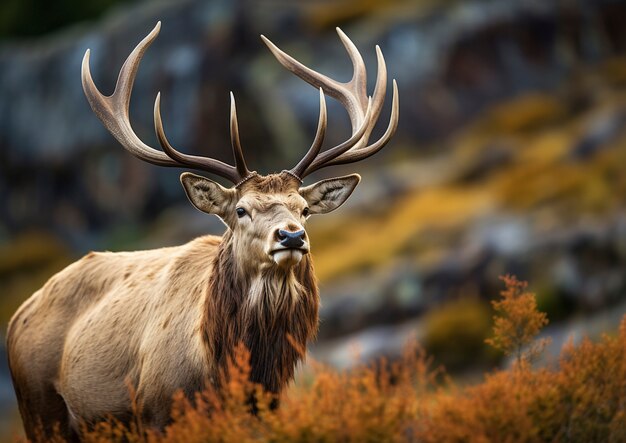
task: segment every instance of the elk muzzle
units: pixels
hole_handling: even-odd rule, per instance
[[[303,229],[295,232],[291,232],[286,230],[279,229],[276,234],[277,238],[282,246],[286,248],[301,248],[304,244],[304,240],[305,232]]]
[[[295,230],[281,229],[277,229],[274,234],[273,248],[270,253],[275,263],[283,268],[287,268],[295,265],[299,263],[304,255],[309,251],[306,239],[306,233],[304,229]]]

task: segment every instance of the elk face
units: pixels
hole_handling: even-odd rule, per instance
[[[305,222],[310,215],[327,213],[341,206],[351,194],[361,179],[357,174],[326,180],[304,187],[290,174],[285,172],[264,177],[256,175],[238,187],[228,189],[209,179],[190,173],[181,174],[181,181],[189,199],[196,208],[204,212],[217,215],[233,231],[233,246],[245,269],[273,266],[288,269],[300,263],[302,257],[310,251],[309,239],[305,230]]]
[[[146,145],[133,131],[129,118],[129,105],[132,88],[142,56],[160,32],[160,21],[131,53],[121,69],[114,93],[110,96],[104,96],[93,83],[89,66],[89,50],[85,53],[82,66],[82,83],[87,98],[95,113],[105,126],[130,153],[146,161],[161,166],[190,168],[218,175],[236,184],[233,188],[225,188],[209,179],[188,173],[182,175],[181,180],[191,202],[201,211],[218,215],[232,231],[237,255],[247,271],[262,266],[294,267],[310,249],[304,226],[307,215],[327,213],[340,206],[349,196],[360,180],[357,174],[323,181],[301,188],[302,179],[319,169],[329,166],[358,162],[379,152],[391,138],[397,129],[399,110],[398,90],[394,79],[390,121],[384,134],[372,144],[369,139],[382,110],[387,88],[387,74],[385,62],[380,48],[376,47],[378,67],[374,91],[370,97],[367,92],[367,71],[361,55],[351,40],[337,28],[339,36],[348,53],[355,69],[352,79],[345,83],[334,80],[305,66],[278,48],[265,37],[261,37],[277,60],[285,67],[319,90],[320,110],[317,129],[312,145],[302,159],[290,170],[263,176],[249,170],[245,161],[240,141],[234,95],[230,93],[230,133],[235,165],[227,164],[214,158],[186,154],[175,149],[166,138],[160,111],[160,94],[155,98],[154,117],[156,134],[162,151]],[[332,96],[344,106],[349,115],[352,129],[350,137],[342,143],[322,151],[327,125],[325,94]]]

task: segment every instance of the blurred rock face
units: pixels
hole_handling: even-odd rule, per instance
[[[259,169],[278,170],[291,164],[305,150],[316,122],[317,106],[313,89],[279,68],[257,37],[263,32],[298,57],[339,78],[349,78],[349,64],[331,25],[350,19],[345,28],[363,52],[370,70],[375,67],[374,44],[381,44],[391,75],[398,79],[402,93],[402,120],[397,141],[437,140],[468,120],[490,102],[531,89],[554,89],[578,62],[601,60],[626,48],[622,27],[626,11],[624,3],[589,1],[565,7],[558,2],[514,1],[472,2],[457,6],[428,10],[418,2],[403,2],[395,6],[384,3],[372,10],[348,2],[326,7],[279,2],[270,10],[253,2],[187,1],[169,4],[145,5],[120,11],[89,30],[78,27],[43,41],[3,45],[0,50],[0,168],[0,198],[8,203],[1,208],[4,227],[11,233],[31,224],[64,229],[68,225],[84,233],[103,228],[123,213],[124,220],[141,221],[172,201],[183,200],[174,173],[138,163],[117,145],[90,111],[83,96],[79,77],[80,63],[86,47],[92,50],[91,64],[94,78],[103,91],[112,91],[119,67],[133,46],[161,19],[164,24],[161,34],[144,59],[133,91],[132,120],[137,132],[153,143],[152,104],[157,91],[162,91],[164,119],[169,136],[181,150],[228,159],[227,92],[232,89],[238,97],[241,131],[251,162]],[[336,113],[329,138],[340,140],[348,129],[339,106],[330,109]],[[391,18],[384,21],[375,19],[380,13]]]
[[[317,91],[281,68],[257,37],[263,33],[296,58],[341,81],[350,79],[350,64],[333,27],[339,24],[361,50],[371,73],[370,86],[373,90],[375,63],[374,44],[382,46],[390,77],[397,78],[401,93],[401,123],[394,141],[379,156],[350,169],[365,171],[366,178],[347,209],[340,214],[312,223],[312,247],[326,300],[320,336],[324,341],[356,333],[373,353],[398,348],[408,333],[422,330],[416,319],[441,303],[470,294],[488,298],[498,293],[497,275],[513,271],[538,286],[551,315],[563,318],[575,310],[592,311],[618,303],[626,292],[622,269],[626,261],[624,206],[626,184],[618,166],[625,156],[626,2],[588,0],[573,3],[523,0],[476,1],[440,6],[416,0],[397,2],[245,2],[188,0],[181,2],[146,4],[118,11],[90,29],[79,26],[45,40],[0,45],[0,236],[7,238],[32,229],[48,231],[79,253],[89,249],[122,249],[178,243],[201,233],[221,231],[220,222],[195,212],[186,201],[175,171],[142,163],[122,149],[91,112],[80,86],[80,61],[90,47],[93,80],[104,93],[113,91],[118,70],[133,47],[161,19],[162,32],[145,56],[135,83],[130,115],[135,130],[147,143],[158,146],[153,134],[152,109],[157,90],[162,92],[162,110],[166,133],[180,151],[231,160],[228,133],[228,90],[236,94],[242,142],[251,167],[265,173],[294,165],[312,141],[318,114]],[[329,99],[329,146],[344,139],[350,127],[340,106]],[[14,283],[16,298],[28,296],[29,285]],[[384,329],[402,320],[404,328]],[[455,310],[453,324],[464,324]],[[345,232],[340,242],[332,233]]]

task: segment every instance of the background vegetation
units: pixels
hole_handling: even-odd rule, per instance
[[[257,38],[262,33],[311,66],[343,81],[351,77],[350,64],[333,28],[339,25],[355,41],[372,73],[375,66],[374,45],[379,44],[401,92],[400,126],[392,144],[363,164],[326,170],[309,180],[358,171],[364,179],[348,203],[335,213],[311,220],[308,227],[323,298],[319,339],[309,350],[319,374],[309,379],[308,365],[286,401],[293,410],[268,415],[268,436],[297,418],[311,413],[323,429],[341,431],[338,416],[356,426],[349,412],[361,418],[375,415],[356,389],[363,377],[380,382],[369,364],[385,356],[391,363],[403,358],[406,340],[418,339],[435,368],[445,365],[447,377],[436,370],[426,389],[414,390],[426,360],[411,360],[400,370],[412,372],[411,396],[391,385],[375,391],[400,409],[371,424],[395,432],[431,432],[444,418],[459,423],[459,432],[448,435],[462,442],[471,430],[477,441],[517,430],[509,438],[576,440],[576,429],[554,428],[566,416],[598,423],[603,441],[622,414],[613,402],[606,406],[599,399],[601,382],[611,389],[609,398],[617,401],[618,381],[601,379],[601,367],[611,374],[620,368],[607,354],[624,341],[617,332],[626,307],[626,2],[621,0],[504,0],[266,1],[230,0],[45,2],[5,0],[0,5],[0,331],[18,306],[52,275],[90,250],[128,250],[180,244],[205,233],[222,234],[220,222],[196,211],[186,201],[175,170],[143,164],[121,148],[89,110],[79,82],[80,63],[85,50],[91,47],[93,79],[105,93],[112,91],[119,67],[132,48],[161,19],[162,32],[143,60],[131,102],[132,127],[149,143],[155,144],[151,109],[157,91],[162,91],[163,116],[171,141],[182,151],[229,160],[228,90],[237,96],[242,140],[250,166],[262,173],[294,165],[310,144],[317,119],[317,92],[280,67]],[[502,370],[514,360],[485,342],[491,335],[492,317],[506,302],[490,303],[500,289],[498,275],[514,274],[532,283],[537,307],[551,320],[537,336],[545,345],[534,366],[521,371]],[[20,427],[0,339],[0,439]],[[348,137],[346,112],[330,99],[328,147]],[[353,406],[319,394],[312,388],[326,379],[337,393],[356,402]],[[597,363],[583,361],[582,352],[598,355]],[[587,377],[594,388],[574,387]],[[550,401],[571,405],[558,412]],[[524,383],[547,389],[524,390]],[[560,351],[572,339],[571,353]],[[341,391],[339,380],[355,391]],[[489,411],[489,401],[502,406]],[[506,340],[496,344],[509,350]]]
[[[559,359],[547,367],[533,369],[531,362],[541,351],[541,341],[535,338],[547,321],[544,313],[537,310],[534,293],[525,292],[526,284],[507,275],[501,300],[495,301],[497,312],[490,344],[517,358],[509,370],[498,370],[487,374],[482,382],[469,386],[458,386],[437,367],[421,347],[411,344],[405,348],[402,358],[393,362],[383,360],[342,372],[318,363],[312,363],[313,372],[284,395],[279,408],[273,411],[269,406],[273,398],[248,381],[248,352],[242,347],[237,350],[229,366],[223,392],[205,391],[191,403],[182,395],[178,396],[173,411],[172,424],[161,434],[135,424],[127,427],[113,421],[102,423],[86,431],[85,442],[186,442],[190,443],[267,441],[276,442],[462,442],[533,442],[564,441],[587,442],[626,442],[626,316],[616,336],[605,335],[596,343],[586,339],[577,346],[570,344],[563,349]],[[256,396],[259,413],[255,416],[249,413],[251,395]]]

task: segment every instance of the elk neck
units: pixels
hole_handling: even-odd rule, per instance
[[[203,327],[208,356],[221,369],[225,368],[236,345],[243,343],[250,353],[251,381],[262,384],[267,391],[278,392],[293,376],[296,364],[303,358],[307,342],[315,337],[318,325],[319,294],[310,257],[306,255],[299,264],[288,270],[268,266],[257,269],[245,269],[236,255],[233,246],[232,232],[228,231],[224,236],[214,261],[205,303]]]

